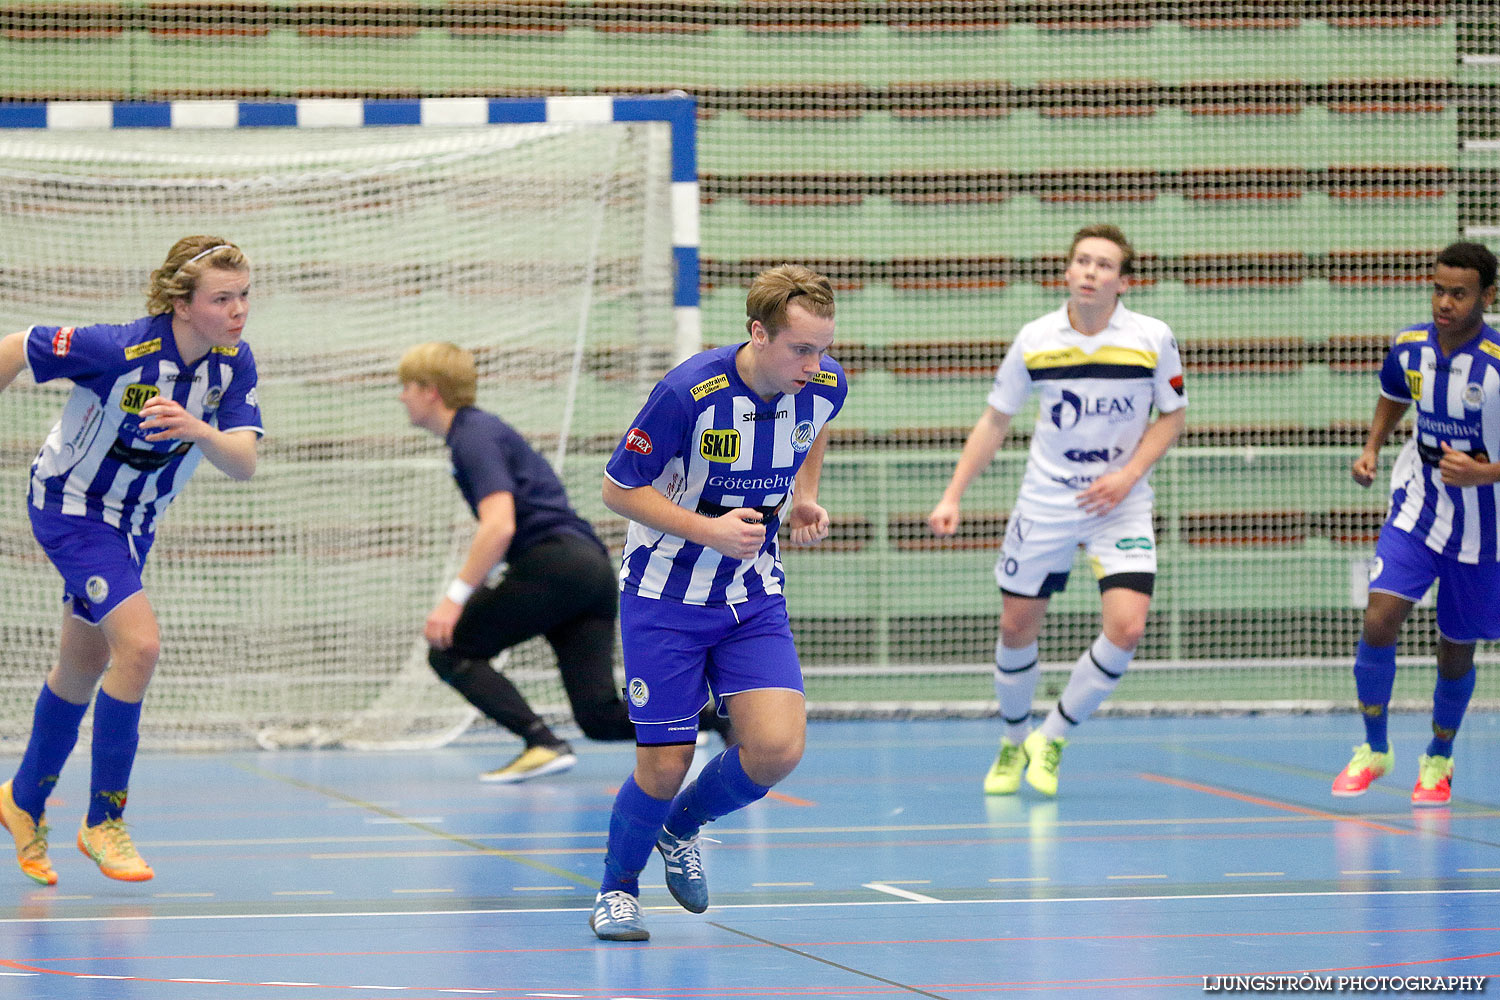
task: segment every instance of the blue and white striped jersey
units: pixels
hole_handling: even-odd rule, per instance
[[[620,576],[623,592],[694,605],[736,604],[764,594],[781,594],[784,575],[776,537],[781,513],[790,499],[797,471],[823,426],[837,414],[847,396],[847,376],[834,360],[824,357],[822,371],[795,395],[781,394],[766,402],[748,388],[736,371],[735,357],[739,344],[701,352],[668,373],[655,388],[606,466],[607,477],[626,490],[650,485],[676,504],[713,517],[739,507],[760,507],[767,520],[767,542],[753,560],[736,560],[701,545],[630,522]]]
[[[53,427],[31,467],[29,502],[36,508],[98,520],[133,534],[153,534],[159,517],[191,476],[203,454],[189,443],[169,440],[147,442],[140,426],[142,405],[159,394],[168,395],[195,416],[222,430],[248,429],[263,436],[255,389],[257,381],[255,362],[248,344],[213,349],[193,365],[183,363],[171,331],[171,314],[162,314],[119,325],[105,324],[81,327],[32,326],[26,341],[26,360],[36,383],[67,377],[76,384],[58,423]]]
[[[1443,444],[1490,462],[1500,456],[1500,335],[1484,324],[1476,337],[1449,356],[1443,355],[1433,323],[1410,327],[1396,335],[1380,374],[1381,395],[1396,402],[1415,403],[1416,415],[1411,442],[1418,460],[1398,464],[1399,474],[1393,478],[1389,525],[1419,538],[1428,548],[1464,563],[1500,562],[1500,515],[1494,485],[1460,488],[1443,485],[1439,471]]]

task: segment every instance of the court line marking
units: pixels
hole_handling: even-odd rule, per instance
[[[408,817],[396,811],[320,785],[234,760],[231,766],[249,773],[321,795],[333,800],[360,807],[428,834],[434,837],[470,848],[477,853],[497,857],[538,870],[590,890],[596,889],[597,882],[576,873],[506,851],[488,846]]]
[[[1412,831],[1377,823],[1373,823],[1363,818],[1338,814],[1281,801],[1252,795],[1210,785],[1144,772],[1137,775],[1145,780],[1213,795],[1233,800],[1324,820],[1350,823],[1381,832],[1410,837]]]
[[[865,888],[895,896],[908,901],[923,903],[937,903],[941,901],[933,897],[898,888],[893,884],[878,882],[863,883]]]
[[[312,912],[300,913],[153,914],[52,917],[46,916],[0,917],[0,925],[176,921],[268,920],[354,918],[393,918],[514,915],[525,918],[544,913],[590,913],[593,905],[561,907],[461,908],[421,910]],[[928,905],[961,906],[1033,905],[1055,903],[1120,903],[1231,900],[1404,897],[1478,895],[1500,895],[1500,887],[1464,889],[1384,889],[1201,893],[1134,895],[1095,895],[1031,898],[932,899]],[[914,901],[872,900],[715,904],[715,910],[755,910],[845,908],[868,906],[908,906]],[[680,914],[681,908],[675,904],[642,906],[644,910]]]
[[[716,921],[709,921],[710,925],[726,932],[787,953],[792,954],[825,966],[843,971],[856,976],[907,991],[916,995],[928,997],[934,1000],[949,1000],[939,995],[913,986],[888,979],[823,958],[805,951],[764,938],[727,926]]]

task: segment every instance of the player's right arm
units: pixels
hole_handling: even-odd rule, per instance
[[[29,331],[20,331],[0,338],[0,390],[5,389],[19,374],[26,366],[26,351],[25,342]]]
[[[1011,416],[988,405],[967,439],[949,483],[942,497],[929,516],[929,526],[939,536],[950,536],[956,531],[960,521],[959,508],[961,499],[971,483],[993,460],[1005,438],[1011,421]]]
[[[1377,401],[1369,433],[1362,451],[1352,464],[1351,475],[1355,482],[1366,489],[1372,484],[1379,468],[1379,451],[1401,420],[1410,406],[1410,402],[1383,395]]]
[[[754,558],[764,545],[767,530],[759,512],[750,508],[737,508],[717,517],[708,517],[673,503],[651,485],[627,489],[606,476],[603,488],[603,501],[610,510],[651,529],[697,543],[734,559],[745,560]]]

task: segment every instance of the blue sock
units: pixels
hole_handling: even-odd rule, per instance
[[[1456,679],[1446,679],[1440,675],[1435,683],[1433,718],[1432,726],[1434,735],[1425,753],[1430,756],[1451,757],[1453,742],[1464,715],[1476,683],[1476,670],[1470,669],[1463,677]]]
[[[624,891],[639,896],[638,878],[657,842],[664,818],[671,801],[652,798],[639,787],[632,774],[622,786],[616,797],[611,816],[605,861],[605,874],[600,886],[600,892]]]
[[[1353,670],[1360,710],[1362,714],[1368,743],[1373,752],[1383,753],[1389,749],[1387,734],[1387,712],[1396,673],[1396,646],[1374,647],[1360,639]]]
[[[740,748],[737,744],[728,748],[706,764],[696,779],[680,791],[673,800],[665,822],[666,831],[678,837],[692,836],[704,824],[759,800],[769,792],[771,788],[756,783],[747,776],[740,763]]]
[[[87,819],[88,826],[94,826],[108,819],[118,819],[122,815],[126,802],[128,784],[139,741],[139,724],[142,704],[118,701],[101,690],[96,696],[93,725],[91,793]]]
[[[62,768],[76,744],[80,723],[88,707],[87,703],[76,705],[61,698],[44,684],[35,705],[33,724],[26,749],[13,781],[13,796],[17,805],[38,822],[45,810],[46,799],[57,782]]]

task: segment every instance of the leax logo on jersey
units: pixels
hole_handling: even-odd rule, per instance
[[[738,430],[710,430],[703,431],[699,445],[700,456],[712,463],[732,463],[738,460],[740,453],[740,434]]]

